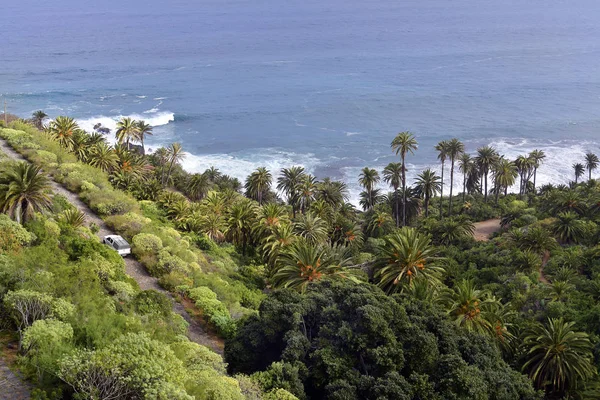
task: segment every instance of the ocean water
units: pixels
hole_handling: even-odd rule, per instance
[[[388,145],[397,132],[410,130],[420,142],[417,154],[408,158],[410,179],[424,167],[437,166],[434,146],[438,141],[456,136],[465,142],[468,152],[488,143],[510,158],[540,147],[549,157],[539,171],[538,182],[564,183],[572,177],[571,166],[587,151],[599,151],[600,107],[600,3],[593,0],[360,0],[134,0],[74,1],[3,0],[0,12],[0,101],[7,100],[9,111],[24,116],[42,108],[52,117],[65,114],[76,117],[83,127],[90,129],[96,121],[113,128],[119,116],[134,116],[155,126],[155,134],[147,142],[152,149],[178,140],[189,153],[183,164],[189,171],[202,171],[210,165],[241,179],[260,165],[275,171],[284,166],[303,165],[318,177],[329,176],[348,182],[353,200],[358,196],[357,176],[364,165],[379,168],[396,159]]]

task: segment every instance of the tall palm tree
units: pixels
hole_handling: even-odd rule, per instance
[[[391,162],[384,168],[383,173],[383,177],[384,181],[390,185],[394,190],[394,197],[395,217],[396,227],[399,227],[399,211],[398,207],[399,203],[398,194],[398,189],[402,182],[402,163],[397,163]]]
[[[137,122],[137,132],[136,139],[139,139],[142,149],[142,154],[145,154],[144,139],[145,137],[149,135],[153,135],[152,131],[153,127],[142,120],[141,120]]]
[[[190,194],[192,199],[198,201],[203,199],[210,190],[212,186],[212,183],[206,173],[199,174],[197,173],[192,175],[189,181],[188,189],[188,193]]]
[[[419,174],[415,183],[416,185],[416,190],[419,195],[424,198],[424,203],[425,217],[428,217],[429,203],[430,199],[435,196],[437,192],[441,191],[441,182],[440,177],[436,175],[434,171],[430,169],[427,169],[420,174]]]
[[[413,134],[409,132],[401,132],[392,140],[391,145],[392,150],[398,155],[399,154],[401,158],[402,168],[402,177],[403,201],[403,226],[407,225],[406,224],[406,166],[405,160],[407,153],[414,154],[414,151],[418,148],[418,144]]]
[[[373,199],[375,186],[380,180],[379,174],[377,170],[366,167],[362,169],[362,170],[359,176],[359,183],[365,190],[367,199],[368,209],[372,209],[374,203]]]
[[[42,212],[50,208],[51,204],[51,200],[46,191],[50,189],[49,180],[43,173],[40,167],[24,162],[19,162],[11,166],[0,175],[0,211],[7,213],[11,218],[22,224],[32,218],[35,212]]]
[[[519,155],[514,162],[520,177],[519,191],[519,195],[523,196],[527,191],[529,180],[533,172],[535,165],[534,160],[530,157],[526,157],[522,155]]]
[[[593,363],[592,345],[587,334],[582,332],[578,332],[573,329],[575,322],[565,322],[562,318],[555,319],[550,318],[545,326],[538,323],[525,338],[524,345],[529,348],[527,355],[528,359],[523,368],[529,375],[539,389],[545,389],[559,396],[555,397],[560,399],[566,390],[577,388],[578,384],[592,378],[596,373],[596,369]]]
[[[55,120],[50,123],[48,127],[48,132],[53,139],[59,142],[62,146],[68,150],[72,150],[73,144],[73,137],[80,129],[76,121],[72,118],[64,116],[58,116]]]
[[[585,156],[585,165],[589,173],[589,178],[587,179],[591,180],[591,175],[593,170],[595,170],[600,162],[599,158],[594,153],[588,152]]]
[[[498,200],[498,195],[502,188],[506,197],[508,188],[515,184],[515,181],[518,174],[516,165],[512,162],[504,158],[500,158],[494,166],[494,177],[496,188],[496,203]]]
[[[305,175],[301,180],[299,188],[299,209],[303,214],[310,206],[315,197],[315,195],[317,188],[317,182],[315,177],[311,175]]]
[[[452,195],[453,187],[454,169],[457,158],[461,156],[464,152],[464,144],[457,139],[455,137],[449,141],[447,146],[448,156],[450,159],[451,164],[450,179],[449,210],[448,215],[450,216],[452,212]]]
[[[169,166],[166,177],[165,182],[162,182],[163,186],[169,181],[173,166],[177,163],[181,162],[185,157],[185,153],[184,155],[183,149],[180,143],[173,143],[167,148],[166,153],[167,158],[169,163]]]
[[[272,183],[272,176],[270,172],[264,167],[259,167],[256,171],[252,172],[247,178],[245,184],[246,193],[247,197],[251,198],[255,200],[262,205],[264,197],[269,191],[271,187]]]
[[[443,215],[443,209],[442,202],[443,198],[444,176],[444,170],[445,162],[448,156],[448,141],[441,141],[435,146],[435,150],[438,151],[438,159],[440,160],[442,169],[441,172],[441,177],[440,200],[440,219]]]
[[[93,166],[100,169],[105,172],[109,172],[117,168],[119,160],[119,158],[112,148],[105,143],[102,143],[94,146],[90,149],[90,153],[88,157],[88,163]]]
[[[139,133],[138,123],[130,117],[123,117],[117,124],[116,138],[119,144],[124,144],[125,142],[126,149],[130,149],[130,141],[137,141]]]
[[[537,170],[546,157],[546,155],[543,150],[534,149],[529,155],[529,159],[530,157],[533,161],[533,166],[534,170],[533,175],[533,188],[534,194],[536,189],[536,184]]]
[[[487,202],[488,190],[488,178],[489,172],[491,168],[498,158],[498,155],[495,149],[490,146],[484,146],[477,150],[478,153],[475,159],[484,180],[484,201]]]
[[[355,276],[355,271],[345,268],[351,264],[351,258],[347,248],[344,248],[315,246],[304,241],[298,241],[290,246],[290,248],[281,256],[280,265],[272,279],[273,285],[276,287],[292,288],[303,293],[311,282],[315,282],[325,277],[334,278],[348,279],[358,283],[359,281]]]
[[[434,250],[429,237],[421,234],[413,228],[404,227],[384,239],[384,243],[379,248],[379,254],[375,266],[375,276],[378,285],[388,293],[400,291],[406,285],[410,286],[415,278],[422,277],[431,282],[439,282],[438,275],[443,269],[431,263],[434,259]]]
[[[236,246],[242,247],[242,255],[246,255],[246,250],[251,238],[250,235],[255,222],[256,214],[256,208],[254,203],[247,199],[241,200],[232,205],[228,212],[227,225],[227,233]]]
[[[471,157],[468,153],[462,153],[459,158],[459,168],[463,176],[463,204],[466,200],[467,184],[467,178],[473,167],[473,161]]]
[[[344,202],[348,200],[348,192],[347,185],[343,182],[338,181],[334,181],[329,178],[325,178],[320,182],[316,185],[315,198],[319,200],[323,200],[336,210],[342,206]]]
[[[295,218],[300,202],[300,189],[302,182],[306,176],[304,168],[300,166],[293,166],[289,168],[283,168],[281,171],[281,176],[277,180],[277,189],[286,195],[288,202],[292,207],[293,216]]]
[[[37,129],[42,130],[43,130],[44,126],[43,122],[48,116],[46,113],[41,110],[39,110],[32,113],[32,121],[34,125]]]
[[[575,175],[575,184],[579,183],[578,182],[578,179],[583,175],[585,171],[585,167],[583,164],[579,163],[574,163],[572,167],[573,167]]]

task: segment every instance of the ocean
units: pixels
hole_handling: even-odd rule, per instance
[[[122,115],[145,120],[156,128],[146,144],[152,149],[179,140],[188,154],[182,165],[189,171],[202,171],[210,166],[243,180],[253,169],[264,165],[275,173],[284,166],[301,165],[319,177],[328,176],[348,182],[354,203],[359,196],[358,173],[364,165],[380,169],[397,159],[388,146],[397,132],[413,131],[420,145],[415,155],[408,156],[409,180],[425,167],[438,167],[434,145],[441,140],[458,136],[470,151],[489,143],[511,159],[539,147],[549,156],[538,172],[538,183],[565,183],[573,177],[571,165],[581,159],[586,151],[600,152],[597,139],[600,119],[600,3],[592,0],[362,0],[168,0],[42,1],[34,0],[3,0],[0,12],[0,101],[8,101],[8,111],[26,117],[40,108],[51,116],[73,115],[86,130],[98,122],[112,128]]]

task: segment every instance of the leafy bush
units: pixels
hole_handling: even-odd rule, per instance
[[[0,214],[0,252],[6,252],[17,251],[23,246],[30,244],[35,239],[35,235],[29,232],[18,223],[13,221],[5,214]]]
[[[201,310],[208,321],[215,326],[220,333],[229,338],[235,331],[235,322],[232,320],[228,310],[217,298],[217,294],[208,288],[206,287],[197,287],[189,290],[188,295],[195,303],[196,306]]]
[[[138,257],[149,253],[154,254],[158,253],[163,247],[161,239],[155,235],[146,233],[141,233],[134,236],[132,240],[132,250],[134,254]]]
[[[129,212],[123,215],[117,215],[105,218],[105,221],[107,225],[125,238],[130,239],[141,232],[144,227],[152,221],[136,213]]]

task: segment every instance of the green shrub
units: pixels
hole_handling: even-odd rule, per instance
[[[139,314],[144,315],[153,314],[160,315],[164,317],[170,316],[172,308],[172,301],[165,295],[154,290],[145,290],[138,293],[133,300],[133,305],[135,309]]]
[[[158,253],[163,247],[161,239],[157,236],[152,234],[145,233],[141,233],[134,236],[132,240],[132,249],[133,253],[137,256],[149,253],[154,254]]]
[[[206,287],[197,287],[189,290],[188,295],[195,303],[195,304],[203,313],[206,319],[217,328],[220,333],[226,337],[231,337],[235,332],[236,326],[224,304],[217,299],[217,294],[208,288]]]
[[[0,214],[0,253],[5,252],[16,251],[22,247],[31,243],[35,239],[35,235],[29,232],[18,223],[13,221],[5,214]]]
[[[151,222],[148,218],[146,218],[139,214],[133,212],[129,212],[123,215],[117,215],[105,218],[105,221],[107,225],[125,238],[130,239],[141,232],[145,226]]]

